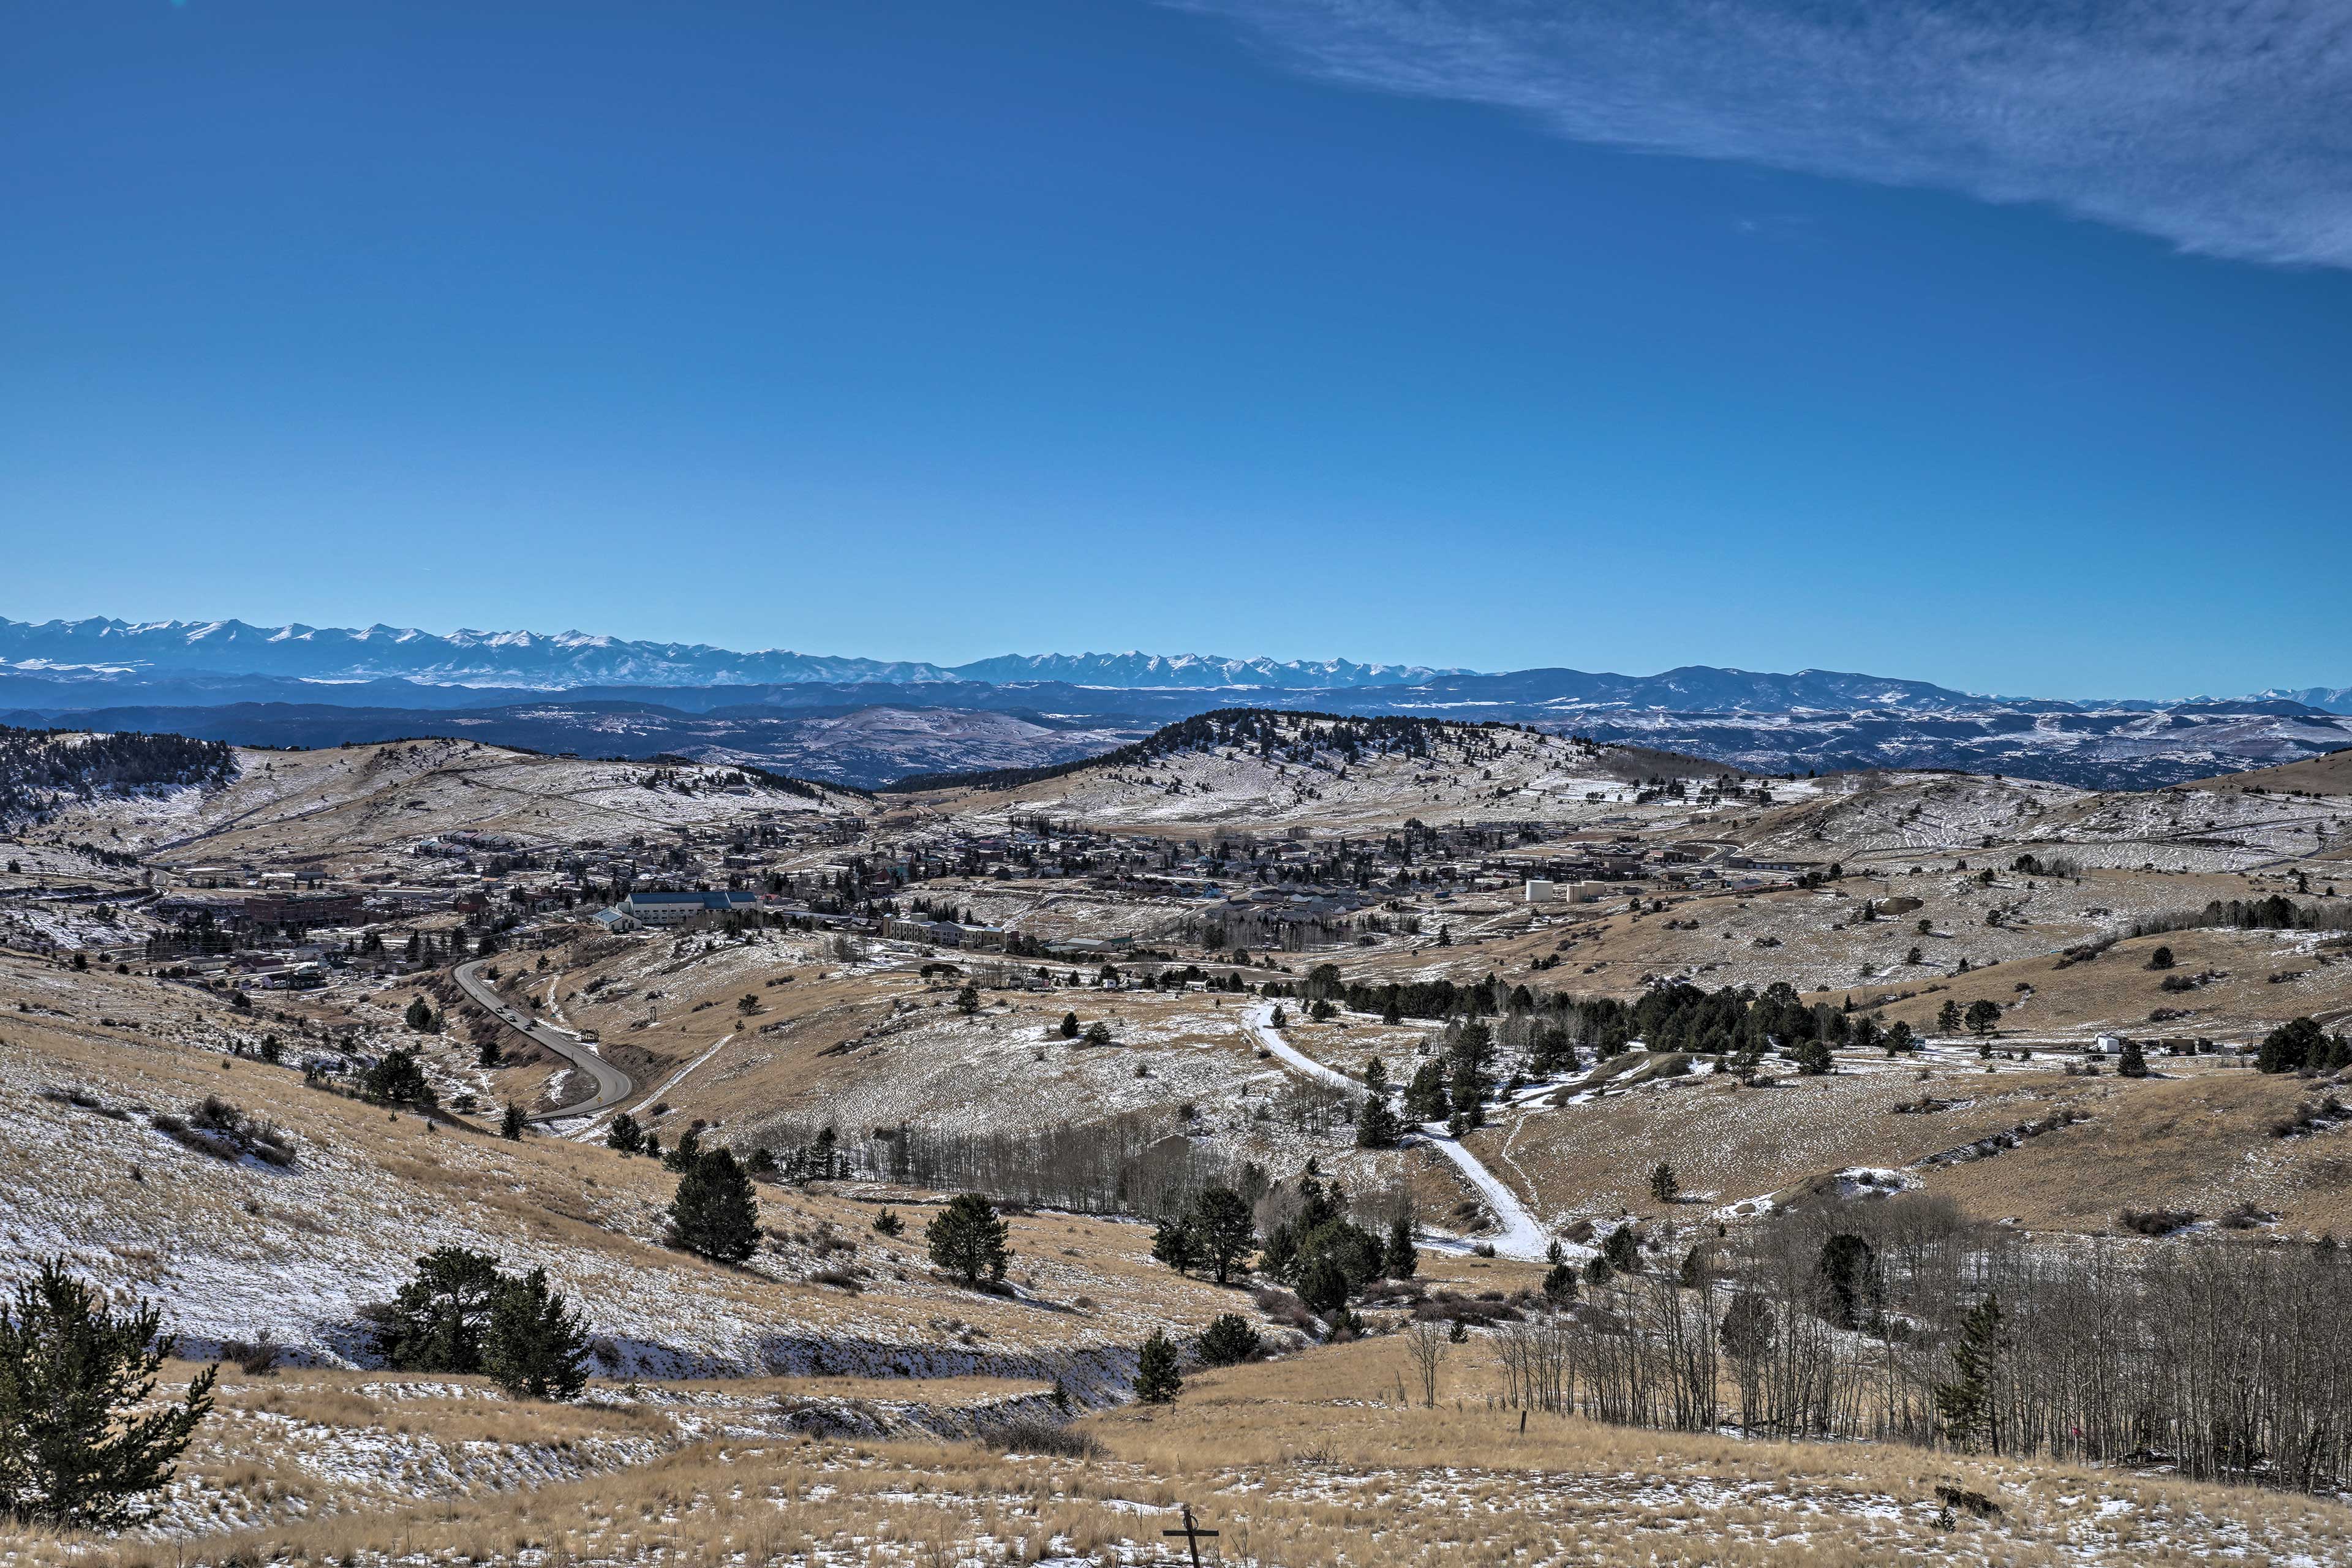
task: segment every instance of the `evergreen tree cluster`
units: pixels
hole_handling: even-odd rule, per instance
[[[217,787],[227,783],[236,773],[235,752],[226,743],[171,734],[121,732],[94,734],[68,730],[32,730],[0,725],[0,823],[40,816],[68,802],[87,802],[107,793],[161,786]]]
[[[458,1247],[446,1246],[417,1259],[415,1273],[391,1301],[365,1309],[373,1353],[387,1367],[403,1371],[487,1375],[517,1396],[567,1401],[585,1387],[590,1345],[582,1317],[548,1282],[543,1268],[515,1277],[500,1272],[496,1258]]]
[[[1238,751],[1293,765],[1338,767],[1353,764],[1370,753],[1423,759],[1447,732],[1496,728],[1404,715],[1346,716],[1319,712],[1244,708],[1213,710],[1172,722],[1142,740],[1093,757],[1046,766],[917,775],[882,785],[883,795],[953,788],[1007,791],[1088,771],[1143,767],[1170,757],[1222,751]]]
[[[1216,1186],[1202,1190],[1187,1212],[1163,1219],[1155,1232],[1153,1257],[1181,1273],[1198,1268],[1210,1271],[1218,1285],[1229,1284],[1234,1272],[1246,1272],[1245,1259],[1257,1242],[1250,1202],[1229,1187]]]
[[[1386,1238],[1356,1224],[1348,1215],[1347,1194],[1340,1185],[1308,1173],[1298,1180],[1296,1214],[1267,1231],[1259,1267],[1269,1277],[1294,1289],[1309,1310],[1326,1317],[1339,1311],[1370,1281],[1383,1278],[1410,1279],[1419,1267],[1409,1223],[1394,1224]]]
[[[2352,1039],[2342,1034],[2330,1035],[2312,1018],[2302,1016],[2273,1030],[2263,1039],[2257,1054],[2256,1067],[2263,1073],[2334,1072],[2352,1065]]]

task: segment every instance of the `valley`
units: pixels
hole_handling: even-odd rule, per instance
[[[1988,1270],[2067,1270],[2095,1257],[2159,1273],[2255,1247],[2277,1267],[2352,1229],[2331,1031],[2352,1018],[2352,802],[2315,763],[2143,794],[1960,773],[1752,773],[1689,756],[1502,725],[1238,708],[1185,720],[1081,763],[922,779],[876,795],[725,763],[586,762],[445,738],[293,751],[113,752],[111,783],[71,779],[72,737],[28,740],[0,898],[0,1182],[12,1270],[48,1258],[160,1308],[183,1362],[230,1361],[219,1414],[130,1551],[359,1559],[499,1523],[593,1561],[647,1561],[655,1538],[588,1497],[675,1496],[666,1530],[707,1552],[788,1531],[807,1563],[849,1560],[862,1508],[920,1562],[933,1494],[963,1498],[1030,1561],[1149,1557],[1138,1523],[1182,1500],[1289,1552],[1323,1551],[1331,1504],[1444,1459],[1395,1527],[1439,1561],[1448,1519],[1495,1486],[1594,1520],[1593,1562],[1629,1561],[1688,1506],[1717,1507],[1755,1562],[1792,1560],[1822,1517],[1947,1561],[2132,1561],[2153,1542],[2221,1552],[2250,1517],[2328,1557],[2339,1513],[2238,1488],[2191,1464],[2059,1446],[2006,1459],[1878,1443],[1864,1460],[1738,1434],[1737,1376],[1705,1429],[1606,1417],[1602,1327],[1772,1298],[1775,1260],[1849,1230],[1889,1259],[1888,1291],[1927,1289],[1902,1247],[1979,1247]],[[536,1271],[579,1310],[589,1385],[578,1404],[521,1406],[482,1377],[386,1366],[369,1326],[436,1247]],[[678,1150],[757,1161],[757,1245],[740,1263],[702,1258],[675,1239]],[[1415,1253],[1409,1277],[1349,1280],[1337,1307],[1286,1254],[1316,1206]],[[1240,1193],[1260,1258],[1232,1284],[1168,1261],[1169,1230],[1210,1190]],[[1000,1286],[975,1289],[940,1267],[921,1233],[966,1191],[1001,1208],[1011,1260]],[[1951,1299],[1917,1296],[1913,1342],[1834,1347],[1833,1379],[1941,1377]],[[1144,1345],[1169,1333],[1188,1367],[1174,1406],[1131,1403]],[[1443,1327],[1444,1408],[1416,1395],[1415,1323]],[[1632,1443],[1656,1475],[1639,1489],[1570,1480]],[[1200,1347],[1224,1314],[1259,1336],[1255,1358],[1221,1367]],[[2002,1511],[1948,1528],[1934,1490],[1959,1477]],[[751,1462],[780,1511],[748,1516],[728,1468]],[[2266,1070],[2295,1018],[2321,1043],[2299,1070]],[[1820,1328],[1806,1275],[1786,1289],[1791,1345]],[[1498,1449],[1477,1413],[1536,1426]],[[1528,1383],[1539,1347],[1583,1371]],[[1033,1426],[1068,1455],[1018,1458]],[[1214,1410],[1233,1440],[1196,1447]]]

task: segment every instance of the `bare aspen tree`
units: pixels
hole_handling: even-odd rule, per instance
[[[1423,1396],[1423,1407],[1433,1407],[1440,1369],[1449,1349],[1449,1327],[1439,1319],[1421,1319],[1414,1321],[1404,1335],[1407,1354]]]

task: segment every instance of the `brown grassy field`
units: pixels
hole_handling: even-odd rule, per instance
[[[2352,1550],[2352,1511],[2334,1501],[1870,1445],[1808,1445],[1616,1429],[1555,1415],[1519,1418],[1491,1405],[1498,1381],[1480,1345],[1455,1347],[1440,1365],[1436,1405],[1425,1408],[1399,1340],[1380,1337],[1272,1363],[1192,1375],[1175,1405],[1104,1412],[1079,1424],[1104,1449],[1093,1459],[1025,1456],[967,1440],[810,1437],[775,1422],[807,1388],[742,1387],[727,1431],[691,1435],[674,1420],[686,1386],[598,1389],[599,1404],[561,1412],[516,1408],[459,1380],[410,1390],[303,1373],[230,1388],[236,1411],[192,1472],[179,1538],[101,1543],[35,1536],[2,1538],[15,1563],[119,1563],[130,1568],[239,1562],[349,1563],[873,1564],[1168,1562],[1180,1504],[1214,1531],[1216,1561],[1291,1567],[1356,1563],[1654,1564],[2098,1563],[2336,1561]],[[394,1487],[352,1491],[324,1477],[371,1444],[397,1448],[411,1467]],[[915,1394],[950,1419],[994,1391],[944,1387]],[[271,1518],[241,1521],[226,1500],[278,1488]],[[1938,1486],[1982,1495],[1997,1513],[1946,1512]],[[597,1468],[598,1444],[647,1450],[628,1468]],[[476,1474],[437,1470],[427,1456],[470,1455]]]

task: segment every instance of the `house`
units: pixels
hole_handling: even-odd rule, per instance
[[[590,918],[610,933],[618,934],[642,930],[642,922],[625,910],[615,907],[597,910]]]

